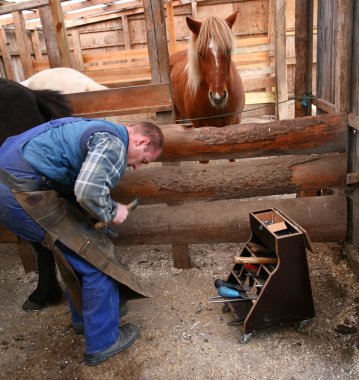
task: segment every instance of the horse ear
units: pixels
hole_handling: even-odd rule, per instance
[[[233,25],[235,21],[239,11],[237,11],[235,12],[226,18],[225,20],[230,28],[232,28]]]
[[[195,20],[189,17],[186,17],[186,21],[189,28],[195,35],[198,35],[202,24],[202,22],[198,21]]]

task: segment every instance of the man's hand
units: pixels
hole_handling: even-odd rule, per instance
[[[117,207],[116,214],[114,218],[111,223],[116,224],[120,224],[124,222],[128,215],[129,211],[129,210],[127,206],[119,203],[117,203]]]

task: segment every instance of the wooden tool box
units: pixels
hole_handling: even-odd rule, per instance
[[[237,318],[228,324],[243,324],[244,333],[241,340],[244,344],[254,331],[287,324],[296,324],[300,326],[315,315],[306,255],[306,248],[312,252],[310,240],[305,230],[276,208],[264,210],[250,213],[250,225],[252,234],[239,256],[234,257],[234,266],[227,281],[237,285],[242,285],[250,299],[242,301],[226,303]],[[247,263],[248,261],[271,262],[270,264],[262,263],[257,264]]]

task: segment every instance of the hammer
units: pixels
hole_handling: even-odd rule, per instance
[[[138,198],[136,198],[128,204],[126,206],[128,210],[133,210],[137,207],[139,203]],[[104,228],[104,227],[109,228],[106,222],[100,221],[95,224],[95,228],[98,230]]]

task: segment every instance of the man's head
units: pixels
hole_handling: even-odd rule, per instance
[[[162,132],[160,128],[153,124],[148,122],[139,122],[128,127],[127,127],[129,138],[127,161],[128,166],[138,169],[142,165],[156,160],[161,154],[163,147],[163,141],[164,141]]]

